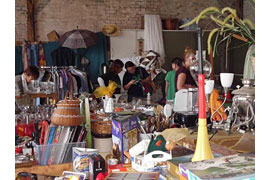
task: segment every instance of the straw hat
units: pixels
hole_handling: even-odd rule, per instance
[[[108,25],[104,25],[102,29],[102,32],[107,36],[116,36],[120,34],[120,28],[118,26],[111,24],[106,24]]]

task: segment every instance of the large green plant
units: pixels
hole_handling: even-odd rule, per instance
[[[213,51],[213,57],[214,57],[217,51],[217,46],[223,42],[226,42],[226,47],[228,47],[232,37],[239,39],[250,45],[255,44],[255,40],[254,33],[250,30],[255,30],[255,27],[253,23],[248,19],[243,19],[245,20],[240,19],[237,15],[236,10],[228,7],[226,7],[221,10],[215,7],[209,7],[200,12],[200,14],[188,23],[181,26],[179,27],[181,28],[186,27],[195,23],[198,24],[201,19],[207,19],[207,18],[216,23],[217,27],[212,30],[209,34],[207,44],[208,42],[208,52],[209,56]],[[214,43],[212,48],[211,42],[214,36],[216,34]]]

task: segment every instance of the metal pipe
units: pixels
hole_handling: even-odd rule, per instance
[[[199,27],[197,27],[198,44],[198,60],[199,58],[198,63],[199,61],[198,67],[199,65],[198,70],[198,74],[203,74],[203,65],[202,50],[202,44],[201,35],[202,37],[201,32],[201,28]]]

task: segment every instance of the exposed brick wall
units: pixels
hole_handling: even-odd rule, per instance
[[[243,9],[243,18],[246,19],[250,19],[254,24],[255,22],[255,5],[250,1],[252,0],[244,0],[243,3],[244,4]]]
[[[24,41],[22,40],[27,39],[27,5],[26,0],[15,0],[15,40],[18,41]]]
[[[216,6],[220,8],[227,6],[234,7],[235,5],[234,0],[200,0],[202,1],[196,0],[36,0],[35,10],[36,10],[35,16],[36,24],[36,39],[38,40],[47,41],[47,34],[53,30],[56,30],[60,35],[67,31],[74,29],[78,26],[79,28],[94,31],[100,31],[103,25],[108,24],[116,24],[122,29],[141,29],[141,17],[145,14],[159,14],[163,18],[175,18],[182,19],[188,17],[193,18],[203,9],[210,6]],[[16,0],[16,40],[20,41],[27,38],[27,33],[26,24],[27,20],[26,11],[26,0]]]

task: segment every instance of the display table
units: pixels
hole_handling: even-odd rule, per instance
[[[66,164],[48,165],[43,166],[35,165],[24,167],[20,167],[16,168],[15,166],[15,177],[21,172],[25,172],[39,175],[48,176],[61,176],[64,170],[65,171],[72,171],[72,163],[66,163]]]
[[[215,134],[213,138],[210,140],[211,150],[216,153],[219,153],[223,155],[230,155],[235,154],[239,152],[243,153],[243,152],[247,153],[248,152],[255,152],[255,136],[249,133],[245,133],[244,135],[239,133],[231,133],[229,136],[227,132],[226,132],[222,130],[219,130],[217,134]],[[193,134],[186,137],[181,141],[181,145],[182,145],[187,148],[193,150],[195,150],[196,147],[197,133],[193,133]],[[209,134],[209,139],[212,135],[213,134]]]
[[[57,99],[57,94],[55,93],[45,94],[47,93],[29,93],[29,94],[31,98],[31,99],[40,98],[52,98]]]
[[[57,93],[52,93],[48,94],[44,93],[28,93],[29,97],[30,95],[31,103],[32,101],[34,105],[35,104],[34,100],[37,98],[46,98],[46,103],[49,104],[49,98],[51,98],[55,99],[56,103],[57,101]],[[18,100],[23,98],[23,96],[15,96],[15,99]]]

